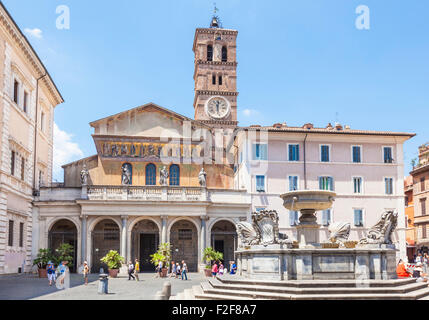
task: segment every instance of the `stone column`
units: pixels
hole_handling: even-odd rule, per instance
[[[87,215],[81,215],[81,263],[83,264],[84,260],[85,262],[87,258],[86,252],[86,248],[87,230]]]
[[[166,243],[167,241],[167,220],[168,216],[162,215],[161,218],[162,225],[161,226],[161,243]]]
[[[122,221],[121,240],[121,250],[120,254],[125,258],[126,262],[127,264],[128,262],[127,258],[128,259],[126,250],[127,244],[127,226],[128,216],[121,216]]]
[[[207,231],[206,222],[208,219],[209,218],[205,215],[201,215],[203,216],[200,216],[201,222],[201,226],[200,239],[201,264],[203,265],[205,264],[204,257],[204,251],[207,246],[207,240],[206,242],[207,235]],[[204,266],[201,267],[204,268]]]

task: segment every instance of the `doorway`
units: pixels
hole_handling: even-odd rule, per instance
[[[140,262],[140,270],[143,271],[154,271],[155,267],[151,262],[151,258],[150,255],[154,254],[157,250],[158,238],[158,234],[153,234],[141,233],[140,236],[140,250],[139,254]]]

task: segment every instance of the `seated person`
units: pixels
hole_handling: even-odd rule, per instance
[[[410,273],[406,268],[404,263],[402,259],[400,259],[398,263],[398,265],[396,271],[398,278],[406,278],[410,277]]]

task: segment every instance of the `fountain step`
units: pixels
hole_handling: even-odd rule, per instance
[[[318,286],[310,288],[309,287],[301,288],[272,286],[241,284],[225,284],[217,279],[210,279],[209,281],[212,287],[216,289],[220,289],[229,290],[234,289],[252,291],[275,293],[292,294],[335,294],[370,293],[374,294],[385,293],[406,293],[428,287],[427,283],[416,283],[414,280],[413,283],[405,283],[404,285],[391,287],[370,287],[363,285],[359,286],[351,287],[342,287],[338,286],[334,287],[324,287]]]
[[[413,300],[422,298],[429,295],[429,288],[426,287],[418,290],[406,293],[357,293],[325,294],[327,293],[319,294],[290,294],[274,293],[260,292],[241,290],[210,289],[204,289],[204,297],[213,299],[227,296],[232,297],[235,299],[256,299],[285,300]],[[197,299],[202,295],[197,295]]]
[[[242,278],[237,276],[224,276],[215,278],[222,282],[226,284],[255,285],[260,285],[276,287],[293,287],[297,288],[316,287],[320,286],[323,287],[356,287],[357,280],[295,280],[271,281],[273,280],[259,280]],[[364,284],[373,287],[390,287],[401,286],[407,284],[415,283],[415,278],[408,278],[406,279],[378,280],[365,280]]]

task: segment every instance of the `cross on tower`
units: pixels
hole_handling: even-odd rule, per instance
[[[216,7],[216,3],[214,3],[214,15],[216,15],[216,13],[220,10]]]

